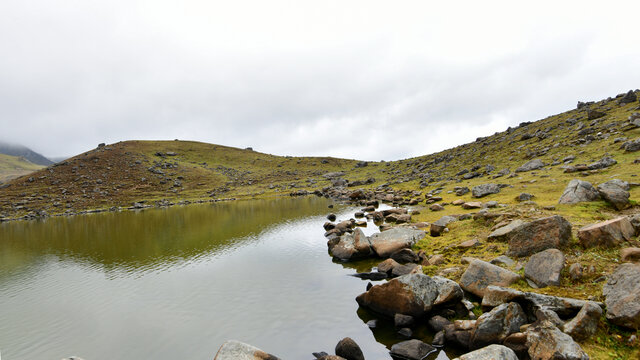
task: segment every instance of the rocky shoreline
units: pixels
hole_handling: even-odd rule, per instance
[[[432,223],[411,223],[411,217],[417,210],[410,211],[403,205],[414,205],[421,193],[413,191],[394,191],[384,186],[375,191],[359,189],[353,190],[340,186],[317,191],[316,195],[329,197],[362,206],[352,219],[338,222],[335,215],[330,214],[324,226],[329,253],[341,262],[380,257],[382,261],[370,272],[355,274],[360,278],[370,280],[365,291],[355,299],[359,305],[372,311],[381,317],[393,319],[398,335],[409,339],[391,346],[390,354],[393,359],[423,359],[445,346],[467,352],[457,358],[461,360],[492,359],[590,359],[579,343],[593,337],[602,321],[631,330],[640,329],[640,248],[622,248],[620,255],[621,264],[608,276],[603,290],[604,302],[561,297],[522,291],[509,286],[524,280],[534,288],[557,286],[561,276],[579,276],[583,270],[573,266],[566,272],[563,250],[567,247],[572,235],[572,226],[564,217],[557,215],[526,221],[512,218],[496,204],[463,202],[456,204],[464,208],[478,208],[478,212],[461,216],[446,216]],[[431,276],[423,274],[423,267],[442,264],[441,255],[431,255],[411,250],[417,241],[427,237],[437,237],[449,231],[447,225],[460,221],[484,221],[488,219],[498,224],[487,240],[508,244],[508,251],[489,262],[471,258],[462,258],[468,266],[458,282],[448,279],[446,274]],[[640,234],[640,215],[628,215],[578,228],[578,241],[583,248],[601,247],[605,248],[618,247]],[[569,183],[559,202],[572,204],[604,198],[617,208],[628,208],[628,184],[615,179],[595,188],[581,179]],[[215,359],[278,359],[247,344],[231,341],[222,345]],[[334,356],[324,352],[312,353],[318,360],[364,360],[363,352],[351,338],[345,338],[337,344]],[[412,338],[412,328],[418,324],[427,324],[435,335],[431,344]],[[359,226],[366,226],[366,222],[359,222],[356,218],[366,218],[374,221],[381,231],[366,237]],[[473,189],[476,199],[498,191],[500,187],[482,186]],[[518,261],[527,258],[523,276],[509,269]],[[425,196],[427,203],[439,201],[437,194],[430,193]],[[389,202],[394,208],[378,211],[381,202]],[[458,245],[464,247],[477,246],[476,239]],[[636,334],[626,341],[637,344]]]

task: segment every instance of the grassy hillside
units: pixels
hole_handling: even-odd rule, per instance
[[[0,183],[8,182],[8,180],[20,177],[41,169],[45,167],[41,165],[34,164],[28,161],[21,157],[12,156],[3,154],[0,154]]]

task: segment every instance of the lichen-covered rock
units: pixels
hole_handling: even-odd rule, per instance
[[[562,332],[555,326],[546,320],[531,327],[527,331],[527,340],[526,344],[529,348],[528,353],[532,359],[547,360],[589,360],[589,357],[573,339],[568,335]]]
[[[515,172],[523,172],[535,170],[544,167],[544,163],[539,159],[533,159],[524,164],[516,169]]]
[[[488,184],[483,184],[475,186],[472,189],[472,196],[476,198],[480,198],[491,194],[495,194],[500,192],[500,186],[496,184],[490,183]]]
[[[631,240],[635,234],[635,230],[631,224],[628,217],[621,217],[614,219],[605,221],[583,227],[578,230],[578,238],[582,246],[586,248],[589,248],[597,246],[606,247],[614,247],[618,246],[624,241]]]
[[[369,240],[371,247],[377,255],[384,258],[388,257],[393,253],[404,248],[409,248],[414,245],[416,241],[421,239],[425,236],[425,232],[421,230],[418,230],[405,227],[396,227],[389,230],[374,234],[369,237]]]
[[[612,205],[618,210],[622,210],[627,208],[630,206],[629,197],[630,197],[629,190],[629,183],[618,179],[613,179],[601,184],[597,186],[597,190],[603,199],[608,202]]]
[[[640,264],[635,264],[627,263],[618,266],[613,274],[609,275],[607,283],[603,286],[603,294],[606,298],[605,303],[607,307],[607,312],[606,317],[612,323],[624,327],[635,329],[640,329]]]
[[[484,291],[488,285],[508,286],[520,279],[519,275],[503,268],[474,258],[460,279],[460,285],[463,289],[481,297],[484,296]]]
[[[564,267],[565,258],[563,253],[559,250],[555,249],[548,249],[531,256],[525,267],[525,277],[534,282],[537,287],[545,287],[551,285],[556,286],[560,285],[560,276],[561,272]]]
[[[539,219],[529,222],[523,223],[517,226],[512,226],[508,231],[504,231],[500,237],[505,239],[509,242],[508,256],[515,256],[519,257],[526,256],[551,248],[561,248],[567,245],[571,235],[571,224],[561,216],[555,215],[553,216]],[[498,238],[495,235],[493,239]]]
[[[280,359],[259,349],[251,345],[234,340],[229,340],[222,345],[213,360],[277,360]]]
[[[434,305],[449,301],[453,302],[462,299],[462,292],[452,291],[449,285],[439,280],[435,280],[428,276],[423,274],[409,274],[394,279],[380,285],[376,285],[372,287],[366,292],[360,295],[356,299],[360,306],[367,307],[375,311],[389,316],[393,316],[397,313],[419,317],[430,311]]]
[[[602,314],[602,310],[600,306],[594,302],[588,301],[582,308],[578,314],[571,320],[564,325],[564,332],[570,335],[574,339],[578,341],[583,341],[588,339],[596,333],[599,321]]]
[[[513,350],[505,346],[501,345],[493,344],[477,350],[471,352],[463,355],[453,360],[518,360],[518,358]]]
[[[590,182],[577,179],[572,179],[568,184],[560,198],[559,204],[575,204],[581,202],[588,202],[600,200],[600,195]]]
[[[479,348],[489,344],[502,343],[507,336],[513,333],[519,332],[520,326],[527,324],[527,317],[519,303],[511,302],[496,307],[489,312],[483,314],[477,319],[475,328],[472,332],[471,339],[471,348]]]

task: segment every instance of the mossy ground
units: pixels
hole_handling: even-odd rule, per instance
[[[38,170],[44,168],[44,166],[32,163],[20,157],[13,156],[2,154],[0,154],[0,182],[5,182],[11,179],[26,175]]]

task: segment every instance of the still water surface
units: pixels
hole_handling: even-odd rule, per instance
[[[234,202],[82,216],[0,224],[0,352],[3,360],[55,360],[74,355],[90,360],[115,359],[212,359],[220,345],[229,338],[244,341],[285,359],[312,359],[311,351],[333,352],[336,342],[349,335],[361,346],[367,359],[389,359],[388,346],[399,341],[391,324],[384,320],[374,334],[365,324],[376,315],[358,308],[354,298],[365,289],[366,282],[348,275],[371,268],[371,261],[348,266],[334,263],[328,255],[322,228],[330,200],[313,198]],[[355,209],[337,206],[332,210],[342,219],[350,218]],[[417,336],[429,339],[425,329],[417,329]],[[368,234],[377,231],[372,223],[364,230]],[[443,352],[437,359],[447,359]]]

